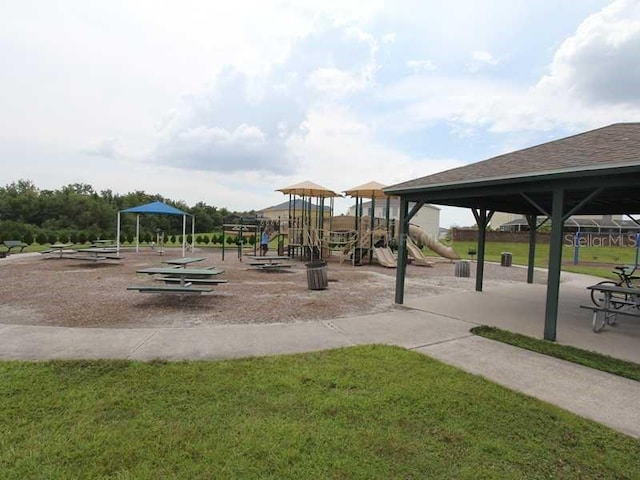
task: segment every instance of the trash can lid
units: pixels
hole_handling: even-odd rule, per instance
[[[309,268],[317,268],[321,267],[326,266],[326,261],[314,261],[304,264]]]

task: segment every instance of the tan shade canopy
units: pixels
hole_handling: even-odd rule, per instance
[[[309,181],[306,181],[276,190],[286,194],[302,196],[319,197],[327,198],[334,197],[341,197],[341,195],[324,187]]]
[[[378,182],[373,181],[344,191],[345,194],[353,197],[376,198],[386,198],[387,196],[382,189],[386,187],[386,186]]]

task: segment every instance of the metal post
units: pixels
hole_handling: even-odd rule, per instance
[[[406,241],[408,230],[408,201],[401,197],[400,200],[399,225],[399,231],[398,254],[396,278],[395,297],[395,304],[403,304],[404,300],[404,287],[406,271],[407,252]]]
[[[556,341],[556,335],[557,319],[559,300],[559,294],[562,254],[563,211],[564,195],[564,190],[560,188],[556,188],[553,192],[552,206],[551,227],[547,288],[545,318],[544,339],[552,341]]]
[[[226,237],[225,235],[226,231],[226,227],[223,223],[222,242],[222,261],[224,261],[225,255],[225,249]]]
[[[140,225],[139,218],[139,214],[137,214],[136,217],[136,253],[140,252],[139,251],[139,235]]]
[[[487,216],[487,209],[482,209],[474,213],[478,226],[478,245],[476,271],[476,284],[475,291],[481,292],[483,288],[483,276],[485,252]]]
[[[529,226],[529,254],[528,258],[527,279],[527,283],[532,284],[534,280],[535,254],[536,243],[537,221],[537,215],[528,215],[526,216]]]
[[[118,211],[117,218],[117,235],[116,244],[117,256],[119,256],[120,252],[120,231],[121,227],[120,225],[121,219],[121,215],[120,211]],[[637,260],[636,263],[637,265]]]
[[[372,194],[371,202],[370,221],[370,230],[369,253],[369,264],[372,264],[374,241],[374,234],[375,208],[375,196],[376,195]]]

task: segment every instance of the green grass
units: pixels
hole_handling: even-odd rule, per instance
[[[478,326],[471,330],[474,334],[533,351],[565,360],[603,371],[634,380],[640,381],[640,364],[625,361],[595,352],[589,351],[544,340],[538,339],[488,326]]]
[[[439,479],[556,479],[584,479],[637,478],[640,442],[613,430],[456,369],[419,354],[396,347],[366,346],[308,354],[217,362],[146,363],[123,361],[57,361],[37,363],[0,362],[0,470],[2,479],[47,478],[155,479],[159,478],[360,479],[418,478]]]
[[[563,259],[564,263],[562,269],[566,271],[616,279],[619,278],[612,271],[612,266],[617,265],[633,265],[635,261],[635,248],[629,247],[584,247],[580,248],[579,265],[571,265],[574,252],[573,247],[563,246]],[[528,265],[528,243],[510,242],[488,242],[486,245],[485,256],[486,261],[500,262],[502,252],[511,252],[513,256],[513,264]],[[547,268],[548,264],[549,244],[537,244],[535,266]],[[477,249],[477,242],[465,241],[455,241],[450,244],[462,258],[469,258],[468,253],[470,248]],[[594,266],[589,263],[607,263],[611,266]]]

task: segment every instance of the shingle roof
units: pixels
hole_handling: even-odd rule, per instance
[[[619,123],[495,157],[479,162],[401,183],[385,188],[385,192],[392,193],[438,185],[445,185],[511,178],[512,179],[546,174],[576,172],[601,168],[607,168],[626,165],[640,165],[640,123]]]

